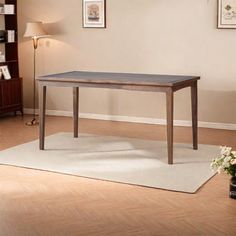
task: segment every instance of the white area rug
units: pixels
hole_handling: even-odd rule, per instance
[[[174,165],[167,165],[167,150],[165,142],[153,141],[119,137],[101,136],[86,134],[81,134],[78,139],[74,139],[70,133],[59,133],[46,138],[45,151],[39,151],[38,146],[38,141],[35,141],[11,148],[0,152],[0,164],[11,165],[55,172],[92,178],[136,185],[190,193],[194,193],[207,181],[214,175],[210,168],[210,163],[213,157],[217,156],[219,152],[218,146],[200,145],[198,151],[193,151],[191,144],[176,144],[174,148]]]

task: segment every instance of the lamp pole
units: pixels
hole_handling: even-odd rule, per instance
[[[28,22],[26,25],[26,30],[24,34],[24,37],[29,37],[32,39],[34,52],[33,53],[33,81],[33,119],[29,122],[26,123],[26,125],[30,126],[34,126],[38,124],[39,123],[36,119],[36,53],[38,46],[38,41],[40,38],[48,36],[47,32],[43,29],[43,23],[41,22]]]
[[[38,40],[39,38],[35,36],[33,38],[32,36],[33,43],[34,53],[33,58],[34,56],[33,63],[33,119],[29,122],[26,123],[27,126],[33,126],[38,124],[39,123],[36,119],[36,51],[38,47]]]

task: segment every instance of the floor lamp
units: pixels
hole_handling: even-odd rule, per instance
[[[31,126],[37,125],[38,123],[38,121],[36,119],[36,51],[38,47],[38,41],[39,39],[47,36],[47,34],[45,30],[44,31],[42,22],[29,22],[31,23],[27,23],[25,32],[24,37],[31,37],[33,42],[34,53],[33,66],[33,103],[34,101],[33,108],[33,119],[29,122],[26,123],[26,125]]]

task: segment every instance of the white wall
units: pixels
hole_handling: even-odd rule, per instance
[[[42,21],[47,23],[46,28],[52,35],[51,39],[42,40],[38,51],[37,66],[39,75],[74,70],[107,71],[152,73],[198,75],[202,77],[199,87],[199,120],[206,122],[231,123],[236,124],[236,30],[222,30],[216,28],[217,22],[217,0],[107,0],[107,29],[82,29],[82,0],[42,0],[38,1],[32,0],[19,0],[20,66],[21,74],[24,78],[24,94],[25,108],[32,107],[32,48],[30,40],[22,38],[26,22],[31,21]],[[81,89],[81,112],[114,115],[119,115],[165,119],[165,98],[163,94],[97,89]],[[71,89],[50,89],[48,109],[71,111]],[[190,102],[189,89],[176,93],[176,101],[175,118],[179,120],[190,120]]]

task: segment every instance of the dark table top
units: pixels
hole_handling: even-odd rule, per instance
[[[75,71],[70,72],[55,74],[42,76],[37,78],[37,80],[42,81],[46,81],[69,82],[87,83],[98,84],[110,84],[133,85],[141,85],[162,86],[174,86],[188,82],[193,81],[199,80],[201,78],[198,76],[192,76],[170,75],[146,74],[119,73],[101,72],[97,72]]]

